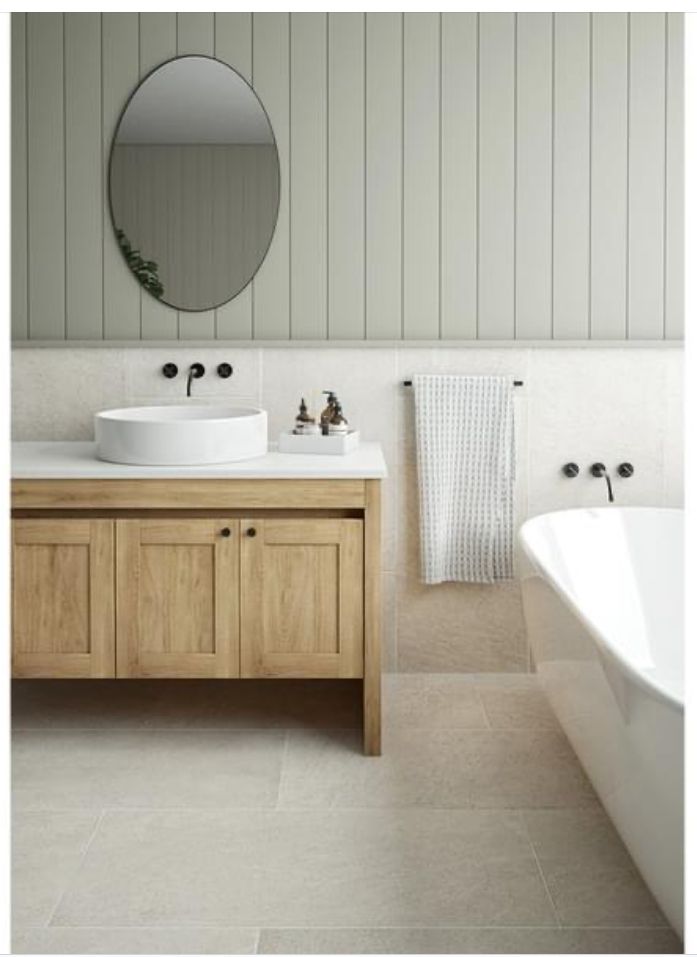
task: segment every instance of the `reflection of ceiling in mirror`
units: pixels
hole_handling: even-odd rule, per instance
[[[144,81],[130,102],[119,127],[117,141],[122,144],[187,143],[273,143],[273,135],[266,115],[255,94],[242,77],[223,63],[210,58],[193,56],[176,59],[165,64]]]

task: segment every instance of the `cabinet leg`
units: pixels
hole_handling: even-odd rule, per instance
[[[364,754],[370,756],[379,756],[381,752],[381,549],[380,481],[367,479],[366,484],[366,502],[364,518],[364,583],[365,605],[363,705],[364,735]]]
[[[381,700],[380,673],[372,679],[365,678],[363,684],[363,720],[364,752],[365,756],[381,756]]]

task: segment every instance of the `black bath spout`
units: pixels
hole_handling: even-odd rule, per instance
[[[604,477],[607,485],[608,500],[610,503],[614,503],[614,496],[611,479],[603,463],[596,462],[591,467],[591,474],[595,477]]]

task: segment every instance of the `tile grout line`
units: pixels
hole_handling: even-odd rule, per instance
[[[275,810],[281,810],[281,798],[288,751],[289,739],[289,729],[287,727],[284,731],[284,738],[283,749],[280,762],[278,784],[276,800],[274,807]]]
[[[74,869],[66,879],[66,883],[62,890],[56,903],[50,913],[47,921],[44,927],[47,928],[54,926],[52,923],[68,891],[68,885],[77,874],[84,862],[91,846],[97,834],[106,813],[106,809],[104,806],[99,813],[93,829],[84,847],[80,853],[78,860]]]
[[[564,929],[561,922],[558,911],[550,891],[545,874],[531,836],[523,810],[518,812],[521,821],[541,879],[557,925],[557,929]]]

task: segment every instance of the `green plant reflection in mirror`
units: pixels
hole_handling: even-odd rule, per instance
[[[164,288],[158,276],[158,265],[152,260],[144,260],[139,250],[134,250],[123,230],[116,228],[117,241],[129,267],[142,286],[152,293],[156,298],[161,299],[164,294]]]
[[[182,311],[209,311],[234,298],[251,280],[266,256],[277,221],[280,190],[280,168],[274,135],[263,105],[245,79],[225,63],[206,56],[186,56],[167,61],[147,76],[132,94],[121,116],[113,140],[109,168],[109,202],[117,243],[137,282],[160,302]]]

